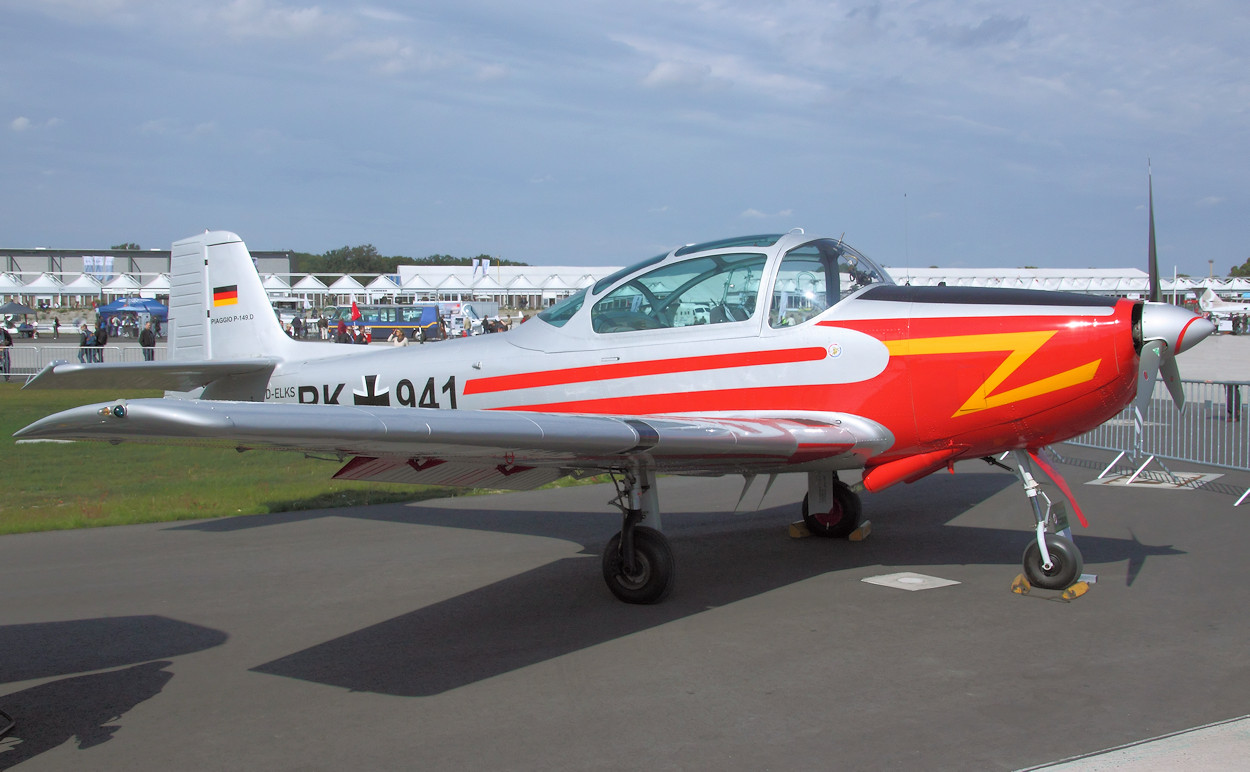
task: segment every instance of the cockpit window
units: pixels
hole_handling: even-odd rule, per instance
[[[765,234],[730,238],[685,246],[677,250],[674,254],[679,256],[716,249],[751,247],[771,247],[781,238],[781,234]]]
[[[739,253],[701,257],[658,268],[623,284],[598,301],[591,309],[591,322],[595,332],[610,333],[735,322],[749,319],[755,312],[760,279],[766,259],[764,255],[755,253]]]
[[[560,301],[554,305],[538,313],[536,317],[556,327],[562,327],[583,305],[586,295],[586,290],[584,289]]]
[[[858,289],[876,283],[893,283],[883,269],[845,244],[829,240],[819,240],[798,247],[786,253],[779,267],[772,294],[768,323],[774,328],[801,324],[813,318]]]
[[[611,274],[597,281],[593,286],[592,294],[599,294],[620,279],[641,269],[660,262],[666,258],[668,254],[660,254],[618,270]]]

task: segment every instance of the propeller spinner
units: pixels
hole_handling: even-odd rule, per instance
[[[1168,304],[1148,302],[1143,305],[1141,320],[1142,347],[1140,352],[1138,390],[1134,404],[1139,414],[1143,412],[1153,395],[1155,382],[1161,374],[1176,407],[1183,410],[1184,400],[1179,371],[1175,356],[1195,346],[1215,331],[1215,326],[1208,320],[1186,309]]]

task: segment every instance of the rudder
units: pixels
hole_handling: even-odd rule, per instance
[[[210,231],[172,244],[169,347],[171,360],[239,359],[255,356],[285,355],[295,343],[285,335],[269,301],[250,254],[239,236],[227,231]]]

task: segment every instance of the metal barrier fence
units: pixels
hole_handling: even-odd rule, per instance
[[[5,375],[26,377],[36,374],[45,366],[55,360],[73,362],[88,361],[79,359],[80,353],[89,351],[99,352],[103,362],[139,362],[144,360],[144,349],[136,345],[124,346],[110,346],[88,349],[75,346],[18,346],[8,347],[9,367]],[[153,348],[154,361],[164,361],[167,356],[167,348],[164,344]],[[0,354],[0,363],[2,363],[3,354]]]
[[[1067,441],[1075,445],[1119,453],[1114,465],[1125,455],[1143,463],[1156,458],[1194,463],[1235,470],[1250,471],[1250,409],[1246,406],[1250,395],[1250,381],[1182,381],[1185,408],[1178,412],[1163,384],[1158,384],[1144,413],[1139,435],[1134,410],[1131,405],[1117,416],[1089,432]]]

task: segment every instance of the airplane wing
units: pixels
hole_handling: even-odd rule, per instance
[[[263,395],[263,386],[278,363],[278,359],[258,357],[238,360],[213,360],[113,363],[85,363],[53,362],[45,367],[28,381],[23,388],[42,389],[99,389],[103,388],[152,389],[186,392],[212,384],[233,385],[234,393],[223,393],[223,397],[239,398],[244,395],[254,393],[255,384],[259,383]]]
[[[42,419],[14,434],[18,440],[70,440],[133,441],[166,444],[209,444],[235,448],[285,450],[337,455],[348,461],[336,478],[522,489],[536,487],[578,469],[598,471],[623,468],[631,457],[646,457],[661,471],[712,474],[803,470],[813,464],[818,468],[850,468],[890,446],[894,439],[882,425],[859,417],[655,417],[576,415],[522,411],[448,410],[370,406],[277,404],[210,400],[142,399],[81,406]]]

